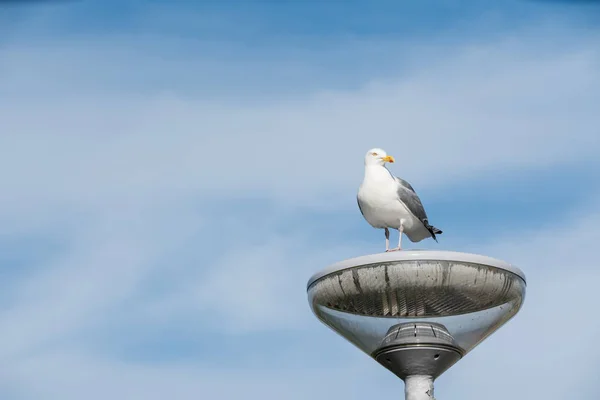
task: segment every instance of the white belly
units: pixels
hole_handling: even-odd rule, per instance
[[[402,223],[404,233],[413,242],[417,242],[431,236],[424,226],[406,207],[402,202],[398,200],[395,187],[392,184],[389,188],[373,187],[369,187],[364,184],[360,188],[358,194],[358,199],[362,213],[367,222],[373,227],[382,229],[386,228],[399,229]]]

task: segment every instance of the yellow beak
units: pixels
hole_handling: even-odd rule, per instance
[[[387,162],[394,163],[395,161],[395,160],[393,156],[389,156],[389,155],[384,157],[381,159],[385,162]]]

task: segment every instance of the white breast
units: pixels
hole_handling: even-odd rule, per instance
[[[411,230],[416,221],[419,223],[398,198],[397,191],[397,183],[388,170],[380,166],[369,166],[365,168],[365,177],[359,189],[358,198],[362,213],[369,224],[376,228],[391,228],[398,229],[402,221],[405,231]]]

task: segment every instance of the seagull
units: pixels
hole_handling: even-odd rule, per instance
[[[362,215],[369,224],[375,228],[385,229],[386,245],[386,252],[402,250],[402,240],[403,232],[411,242],[415,243],[430,237],[437,241],[436,235],[442,234],[441,230],[429,224],[427,215],[420,199],[411,185],[406,181],[392,175],[385,165],[395,161],[393,156],[389,156],[385,151],[379,148],[375,148],[368,151],[365,156],[365,172],[363,181],[359,188],[357,198],[358,205]],[[398,248],[389,249],[389,228],[397,229],[399,233]]]

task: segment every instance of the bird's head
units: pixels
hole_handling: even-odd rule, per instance
[[[366,153],[365,158],[365,165],[369,166],[370,165],[378,165],[383,166],[387,162],[393,163],[395,161],[393,156],[389,156],[383,149],[377,148],[373,148]]]

